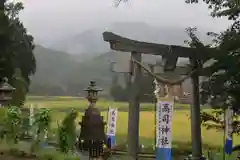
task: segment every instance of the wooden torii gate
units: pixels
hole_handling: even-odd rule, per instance
[[[199,87],[199,76],[202,75],[200,68],[203,67],[199,64],[199,60],[205,61],[212,58],[216,55],[216,49],[212,49],[207,51],[203,49],[201,50],[198,49],[179,46],[172,45],[158,44],[143,42],[138,41],[125,38],[110,32],[103,32],[103,40],[110,43],[110,48],[113,50],[125,52],[131,52],[130,75],[131,73],[131,90],[129,104],[129,109],[128,116],[131,120],[128,121],[128,154],[137,160],[137,156],[139,145],[139,116],[140,108],[139,96],[141,76],[141,68],[145,67],[141,63],[141,54],[161,55],[164,62],[164,71],[171,71],[175,70],[178,57],[189,58],[191,63],[191,73],[188,73],[188,76],[180,80],[176,81],[170,81],[161,77],[157,77],[158,81],[169,85],[173,85],[182,82],[190,76],[191,76],[193,88],[193,96],[191,110],[191,124],[192,146],[192,154],[194,160],[200,160],[202,156],[201,132],[200,115]],[[156,78],[154,74],[150,71],[145,68],[146,71],[152,76]]]

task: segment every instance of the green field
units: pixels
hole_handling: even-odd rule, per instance
[[[88,103],[85,99],[66,97],[54,97],[50,98],[42,97],[29,97],[26,106],[29,106],[29,104],[38,104],[39,107],[53,108],[53,123],[53,128],[56,127],[56,122],[61,120],[64,116],[65,112],[61,112],[54,109],[55,108],[87,108]],[[183,106],[185,108],[180,110],[179,109],[174,111],[173,120],[173,148],[181,148],[185,147],[190,149],[191,145],[191,126],[189,116],[190,116],[189,111],[188,105],[182,105],[178,104],[179,106]],[[148,108],[150,111],[141,111],[140,116],[140,143],[148,147],[152,146],[155,142],[154,141],[155,134],[154,123],[154,105],[149,103],[141,104],[141,108]],[[218,132],[215,130],[208,130],[202,127],[202,141],[204,149],[213,148],[219,148],[223,146],[223,132]],[[118,114],[117,133],[116,140],[118,144],[125,142],[127,137],[127,133],[128,113],[126,112],[121,112]],[[119,103],[103,100],[99,100],[98,104],[99,108],[106,108],[110,106],[118,108],[126,108],[127,110],[128,104],[126,103]],[[240,144],[240,137],[234,136],[234,144]],[[78,121],[82,120],[81,119],[82,113],[79,113]],[[102,112],[102,114],[106,121],[106,112]]]
[[[46,108],[77,108],[75,109],[87,108],[88,104],[88,102],[85,98],[71,97],[49,97],[31,96],[27,98],[27,101],[26,106],[28,106],[31,104],[36,104],[39,106],[37,107]],[[116,102],[103,99],[99,99],[99,100],[97,103],[97,107],[101,109],[106,109],[110,106],[115,108],[128,109],[128,104],[123,102]],[[148,103],[141,103],[140,107],[141,109],[154,110],[154,104]],[[188,105],[184,104],[176,104],[177,107],[188,108]]]

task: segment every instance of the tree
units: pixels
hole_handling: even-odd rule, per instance
[[[127,99],[126,100],[127,96],[125,95],[129,95],[125,92],[125,89],[119,84],[114,84],[111,86],[110,93],[110,94],[115,101],[126,101]]]
[[[213,115],[203,112],[201,116],[203,124],[207,125],[208,128],[213,128],[211,127],[222,129],[224,128],[224,123],[222,118],[221,118],[224,112],[227,107],[231,107],[234,111],[234,117],[238,116],[240,112],[240,71],[239,73],[240,67],[240,22],[239,15],[240,11],[239,0],[229,0],[217,1],[209,0],[205,3],[209,4],[209,8],[212,9],[212,16],[226,16],[230,19],[233,20],[233,24],[223,32],[219,34],[213,33],[208,33],[208,35],[213,37],[212,44],[204,46],[202,42],[196,37],[194,31],[190,31],[189,34],[191,41],[190,46],[197,48],[203,47],[207,49],[211,47],[215,47],[220,53],[215,62],[211,65],[204,69],[209,72],[209,77],[202,82],[201,87],[201,100],[203,104],[209,102],[214,109],[221,109],[213,111]],[[233,123],[234,131],[232,132],[239,133],[240,131],[240,124],[239,119],[235,118]],[[198,1],[187,1],[187,3],[194,3]]]
[[[208,4],[209,9],[213,10],[212,11],[212,16],[215,17],[219,17],[226,16],[231,20],[237,20],[235,19],[239,18],[240,10],[240,0],[202,0],[207,4]],[[129,0],[115,0],[115,6],[117,7],[122,2],[126,2]],[[190,4],[194,3],[198,3],[200,1],[198,0],[185,0],[185,2]]]
[[[76,126],[75,121],[77,117],[78,113],[76,111],[72,110],[66,115],[66,116],[62,122],[61,127],[59,124],[58,127],[58,137],[59,145],[61,152],[65,152],[66,154],[69,150],[73,151],[76,143]]]
[[[11,44],[10,31],[10,29],[9,24],[10,26],[9,20],[6,14],[5,13],[5,6],[6,0],[2,0],[0,3],[0,38],[0,71],[0,75],[3,76],[7,75],[7,72],[12,71],[12,64],[11,62],[12,54],[7,54],[8,45]]]
[[[203,0],[207,5],[208,3],[209,9],[213,10],[212,11],[212,16],[215,17],[219,17],[226,16],[231,20],[235,20],[239,18],[240,10],[240,1],[238,0]],[[200,1],[198,0],[187,0],[184,2],[189,3],[197,3]]]
[[[27,92],[28,85],[24,78],[22,76],[21,70],[18,68],[16,68],[13,76],[12,83],[13,87],[16,89],[12,96],[12,100],[11,104],[14,106],[19,106],[23,105],[23,104],[25,100],[25,96]]]
[[[215,119],[219,115],[223,114],[223,111],[229,106],[233,107],[234,112],[234,116],[239,115],[240,111],[240,82],[240,76],[239,72],[240,66],[239,60],[240,62],[240,28],[239,21],[235,21],[233,25],[228,29],[224,32],[217,36],[217,39],[215,39],[219,49],[220,50],[225,53],[220,56],[215,63],[207,68],[210,71],[211,75],[207,80],[202,83],[202,93],[201,91],[202,98],[202,102],[206,102],[208,99],[213,106],[220,106],[214,108],[219,108],[223,109],[216,114]],[[234,132],[240,132],[240,123],[237,119],[234,122]],[[205,122],[208,120],[209,116],[205,118]]]
[[[19,68],[21,71],[23,77],[29,85],[30,81],[30,80],[29,76],[33,75],[35,73],[36,69],[36,62],[35,57],[33,53],[34,46],[33,42],[33,38],[31,35],[27,34],[27,30],[26,29],[20,20],[18,16],[20,11],[24,9],[23,4],[20,2],[15,3],[11,2],[5,5],[6,11],[6,15],[8,16],[10,23],[11,30],[12,42],[9,46],[9,54],[13,54],[15,56],[12,59],[13,64],[12,64],[14,69],[11,73],[12,74],[8,76],[11,80],[14,73],[15,68]]]
[[[16,68],[20,69],[21,75],[24,80],[27,84],[25,86],[27,90],[30,83],[30,76],[34,74],[36,70],[36,61],[33,52],[34,47],[33,42],[33,37],[27,33],[26,29],[20,20],[18,16],[20,11],[24,8],[22,2],[13,3],[15,2],[8,2],[5,0],[1,1],[0,8],[0,45],[0,66],[1,70],[0,75],[1,78],[6,77],[9,79],[9,83],[12,84],[16,80],[14,76]]]

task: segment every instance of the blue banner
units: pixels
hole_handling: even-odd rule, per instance
[[[108,140],[108,145],[109,143],[112,149],[115,145],[115,136],[111,135],[109,135],[107,136]]]
[[[156,160],[172,160],[171,152],[171,148],[157,148],[156,153]]]
[[[226,154],[231,154],[232,152],[232,139],[226,138],[226,141],[224,146],[224,150]]]

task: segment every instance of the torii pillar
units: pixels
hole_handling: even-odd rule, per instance
[[[129,102],[128,121],[128,137],[127,141],[128,147],[128,152],[131,157],[135,159],[137,159],[137,155],[139,146],[139,129],[140,109],[140,87],[141,77],[142,75],[141,70],[142,70],[140,66],[132,62],[131,61],[130,77],[131,75],[130,82],[130,91]],[[137,61],[141,62],[141,53],[133,52],[131,52],[131,59],[137,60]]]
[[[201,130],[200,111],[200,102],[199,83],[199,69],[198,71],[199,65],[196,59],[190,59],[191,64],[192,66],[192,70],[197,70],[192,74],[191,78],[192,84],[192,103],[190,108],[191,110],[191,125],[192,151],[192,160],[198,160],[202,159],[202,147],[201,134]]]

